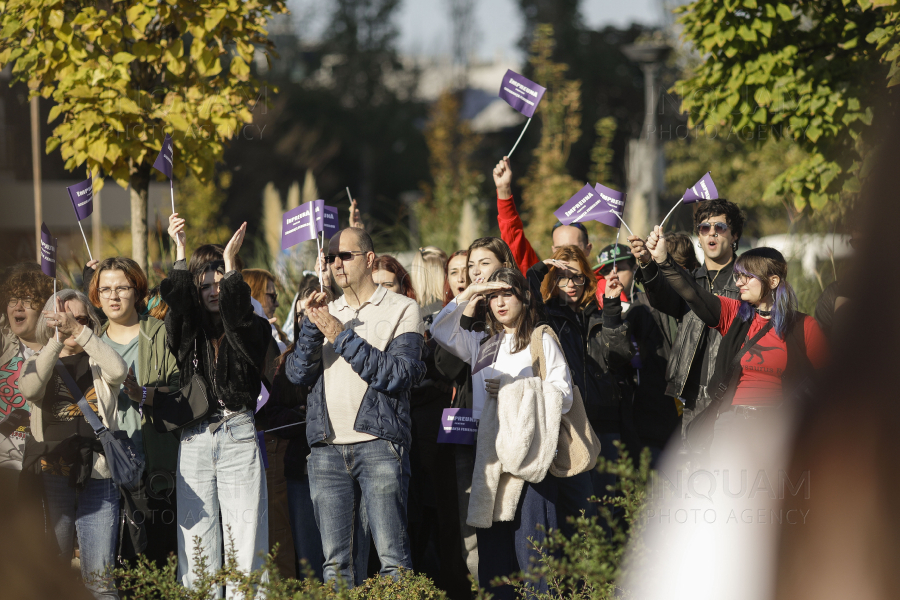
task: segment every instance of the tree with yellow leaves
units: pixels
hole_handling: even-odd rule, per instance
[[[147,246],[147,198],[152,165],[167,132],[175,142],[175,178],[183,179],[189,171],[202,182],[211,181],[225,144],[252,120],[252,109],[267,96],[249,67],[258,49],[268,55],[274,47],[267,37],[266,20],[274,14],[286,12],[284,0],[90,0],[0,0],[0,69],[12,63],[13,81],[26,82],[32,94],[55,100],[48,122],[60,121],[46,143],[47,154],[59,148],[68,171],[82,167],[111,176],[121,187],[131,187],[133,258],[146,268]]]

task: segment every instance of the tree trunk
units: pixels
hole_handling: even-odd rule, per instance
[[[150,179],[150,165],[146,164],[132,166],[130,177],[131,231],[132,237],[132,257],[147,274],[148,270],[148,250],[147,246],[148,234],[147,224],[149,183]]]

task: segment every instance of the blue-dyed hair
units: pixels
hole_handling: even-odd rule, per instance
[[[773,276],[779,277],[779,284],[773,291],[772,312],[771,316],[776,334],[784,340],[797,315],[798,303],[796,295],[792,287],[786,279],[788,267],[783,255],[777,250],[767,247],[760,247],[745,252],[735,261],[734,274],[742,274],[760,281],[765,291],[769,289],[768,279]],[[739,315],[743,320],[748,321],[754,317],[755,307],[744,300],[740,308]]]

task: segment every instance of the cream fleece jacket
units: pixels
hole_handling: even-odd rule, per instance
[[[126,378],[127,367],[124,361],[115,350],[95,336],[90,328],[85,326],[75,340],[88,355],[97,396],[100,419],[110,431],[117,431],[117,399],[119,388]],[[44,442],[43,413],[42,406],[47,385],[50,380],[60,353],[64,344],[51,338],[41,351],[26,361],[19,383],[19,388],[25,398],[33,403],[31,415],[31,429],[33,437],[39,442]],[[104,455],[94,452],[92,478],[110,478]]]
[[[545,478],[556,453],[562,413],[563,393],[552,384],[538,377],[514,378],[503,374],[497,401],[488,400],[481,415],[467,521],[468,525],[479,528],[489,528],[494,521],[513,521],[525,481],[537,483]]]

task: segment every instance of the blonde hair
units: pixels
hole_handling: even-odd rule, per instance
[[[428,252],[428,248],[424,248],[416,252],[413,258],[410,276],[413,287],[416,291],[418,303],[422,308],[433,303],[443,301],[445,291],[446,273],[446,259],[436,252]]]

